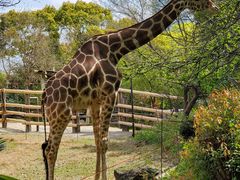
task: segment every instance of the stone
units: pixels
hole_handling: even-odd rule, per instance
[[[149,167],[142,167],[144,168],[140,168],[129,170],[121,170],[121,168],[114,170],[114,175],[116,180],[150,180],[157,179],[158,174],[159,176],[159,171],[160,170]]]

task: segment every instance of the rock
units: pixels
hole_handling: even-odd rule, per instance
[[[148,167],[142,167],[144,168],[140,168],[129,170],[122,170],[120,169],[114,170],[114,175],[116,180],[152,180],[157,178],[155,177],[159,174],[159,170],[157,169],[152,168]]]

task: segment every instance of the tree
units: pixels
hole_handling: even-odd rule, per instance
[[[147,88],[151,90],[164,92],[164,88],[168,92],[174,92],[185,97],[185,115],[188,116],[197,101],[201,98],[206,98],[213,89],[223,86],[228,86],[232,82],[237,83],[237,77],[239,77],[239,24],[239,2],[235,0],[218,1],[218,3],[222,10],[215,15],[204,12],[196,13],[194,17],[184,12],[170,28],[147,45],[128,55],[126,60],[122,62],[121,66],[127,76],[133,76],[137,83],[141,84],[138,88]],[[141,18],[141,14],[147,14],[150,12],[136,13],[136,10],[140,11],[147,10],[151,11],[157,9],[146,8],[134,8],[148,3],[152,4],[162,2],[159,6],[166,1],[134,1],[137,5],[131,6],[131,4],[123,0],[114,1],[110,0],[105,0],[113,10],[121,10],[123,15],[127,15],[134,20],[137,20],[136,15]],[[144,87],[144,82],[146,82]]]
[[[25,12],[20,13],[13,11],[8,12],[8,13],[1,16],[5,23],[5,27],[3,33],[2,31],[2,36],[5,43],[2,44],[2,48],[0,52],[0,57],[8,79],[11,82],[15,81],[23,83],[24,87],[28,87],[38,79],[34,73],[34,70],[39,69],[45,70],[52,66],[56,66],[56,59],[54,55],[52,46],[47,34],[44,34],[44,24],[37,22],[35,18],[31,13]]]
[[[92,3],[87,3],[82,1],[78,1],[74,4],[69,2],[65,2],[55,14],[55,20],[58,24],[59,28],[64,35],[64,40],[61,45],[62,52],[64,55],[64,59],[67,60],[75,53],[77,48],[90,38],[95,35],[104,33],[104,30],[106,26],[107,22],[112,20],[112,16],[110,10],[104,8],[99,5]]]
[[[54,66],[57,70],[64,64],[68,62],[70,58],[74,55],[79,45],[94,35],[100,33],[104,33],[107,22],[112,20],[111,12],[107,9],[93,3],[86,3],[82,1],[78,1],[75,3],[65,3],[58,10],[51,6],[47,6],[41,10],[25,12],[17,12],[12,10],[5,14],[0,14],[0,21],[1,25],[0,32],[0,59],[5,71],[8,80],[21,82],[22,85],[25,81],[25,87],[30,85],[30,84],[38,82],[38,77],[34,74],[34,70],[38,69],[43,70],[51,70]]]

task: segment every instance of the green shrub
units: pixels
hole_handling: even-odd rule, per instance
[[[204,153],[205,153],[215,170],[214,175],[217,177],[222,177],[225,179],[231,179],[236,178],[240,179],[240,92],[236,90],[224,90],[224,91],[212,93],[209,99],[209,103],[207,107],[200,107],[196,113],[195,118],[196,140],[201,146]]]
[[[180,154],[180,158],[181,156],[180,162],[174,170],[170,171],[166,177],[163,178],[166,180],[179,179],[190,180],[194,179],[201,180],[209,180],[214,179],[214,178],[213,174],[208,173],[212,171],[211,167],[208,166],[207,158],[201,151],[199,144],[197,144],[194,140],[190,140],[189,143],[185,143],[182,151]]]
[[[209,97],[208,106],[204,107],[204,106],[199,107],[195,114],[194,126],[196,135],[194,139],[185,143],[183,150],[181,153],[181,161],[175,170],[170,173],[170,179],[189,179],[188,177],[192,177],[190,179],[222,179],[226,180],[231,179],[235,180],[240,179],[240,92],[236,90],[225,90],[220,92],[215,92]]]
[[[156,125],[152,128],[150,129],[146,129],[139,131],[136,135],[134,139],[138,142],[142,142],[146,144],[154,144],[160,146],[161,144],[161,135],[164,141],[162,142],[164,150],[171,153],[172,155],[176,156],[182,147],[181,142],[180,144],[181,138],[179,134],[179,128],[181,123],[180,118],[171,117],[171,119],[165,120],[164,120],[162,126],[161,123],[160,123]],[[161,130],[163,130],[162,134],[161,134]]]

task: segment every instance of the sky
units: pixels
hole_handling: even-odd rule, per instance
[[[8,11],[12,9],[14,9],[20,11],[35,10],[40,9],[47,5],[52,5],[56,7],[57,8],[59,8],[63,2],[68,2],[66,1],[75,2],[78,0],[21,0],[21,2],[15,6],[14,7],[6,8],[0,8],[0,13],[3,13]],[[89,2],[96,2],[96,0],[84,0],[82,1]]]

